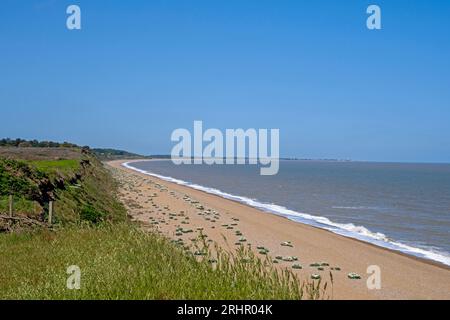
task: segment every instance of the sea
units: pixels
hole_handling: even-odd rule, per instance
[[[175,165],[169,160],[151,160],[123,164],[130,168],[172,182],[240,202],[273,214],[285,217],[293,221],[310,225],[387,248],[450,265],[450,164],[387,163],[339,161],[281,160],[278,174],[271,176],[260,176],[260,167],[256,165],[191,165],[187,164]]]

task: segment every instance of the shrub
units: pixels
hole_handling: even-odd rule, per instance
[[[103,221],[103,214],[96,209],[91,205],[85,205],[82,209],[80,213],[80,219],[84,221],[88,221],[92,223],[97,224]]]

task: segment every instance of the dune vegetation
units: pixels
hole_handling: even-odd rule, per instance
[[[311,284],[300,285],[297,278],[290,272],[281,274],[248,251],[241,250],[235,255],[229,255],[224,252],[212,256],[208,252],[200,258],[156,233],[142,231],[137,226],[126,223],[107,223],[99,226],[87,225],[56,230],[41,230],[33,233],[0,235],[0,251],[2,255],[0,262],[0,299],[287,299],[318,298],[320,294],[318,287]],[[67,288],[68,268],[73,265],[79,266],[81,273],[80,290],[72,290]]]

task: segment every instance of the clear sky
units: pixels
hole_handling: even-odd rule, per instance
[[[62,0],[2,0],[0,4],[0,137],[66,141],[97,147],[113,147],[146,154],[169,153],[173,145],[169,136],[175,128],[192,128],[194,120],[203,120],[205,127],[226,128],[280,128],[280,155],[286,156],[384,161],[450,162],[450,0],[397,1],[202,0],[107,0],[66,1]],[[80,5],[82,13],[82,30],[70,31],[66,28],[66,7],[71,4]],[[366,7],[377,3],[382,9],[382,30],[371,31],[366,28]]]

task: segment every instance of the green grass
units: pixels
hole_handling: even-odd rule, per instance
[[[68,159],[66,160],[46,160],[30,161],[30,164],[38,170],[43,173],[51,175],[58,173],[64,176],[78,171],[80,166],[80,161],[73,159]]]
[[[38,203],[34,201],[29,200],[23,197],[14,197],[14,212],[17,213],[32,213],[39,212],[40,208]],[[4,214],[9,213],[9,197],[7,196],[0,196],[0,213]]]
[[[180,246],[155,233],[142,231],[135,226],[125,223],[118,223],[94,227],[90,226],[66,228],[55,231],[42,231],[32,234],[0,234],[0,299],[286,299],[319,298],[319,284],[305,283],[301,286],[298,279],[289,271],[282,273],[276,270],[268,263],[255,257],[243,248],[233,256],[222,252],[213,257],[219,262],[211,264],[211,253],[197,258]],[[78,265],[81,270],[81,290],[70,290],[66,288],[67,268],[72,265]]]
[[[85,167],[82,171],[82,178],[77,185],[69,185],[64,189],[58,189],[55,193],[57,199],[54,203],[54,217],[56,222],[65,224],[70,223],[77,223],[82,220],[88,220],[92,221],[92,215],[85,215],[86,211],[90,211],[91,213],[95,213],[95,220],[102,221],[106,220],[116,222],[122,222],[127,219],[126,210],[116,197],[117,183],[111,176],[108,170],[104,168],[102,164],[94,159],[91,159],[90,165]]]

